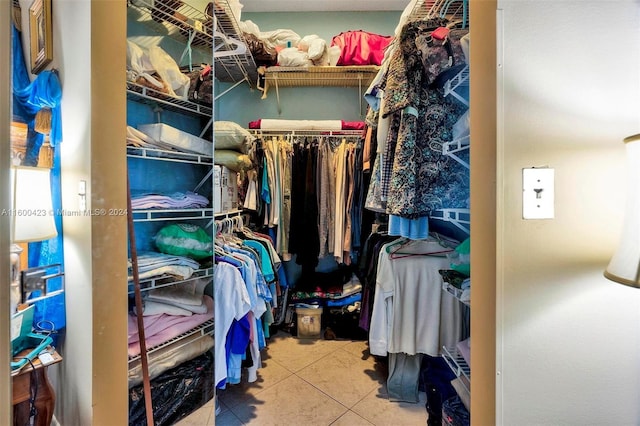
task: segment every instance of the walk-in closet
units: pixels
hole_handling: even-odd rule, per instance
[[[127,48],[127,149],[129,228],[129,424],[144,424],[151,415],[156,424],[174,424],[188,415],[214,417],[217,424],[265,424],[276,420],[326,425],[341,419],[383,424],[394,418],[408,424],[423,422],[467,422],[470,397],[469,340],[470,265],[469,256],[469,13],[467,1],[413,1],[388,10],[330,10],[282,12],[257,2],[247,7],[237,0],[200,4],[138,0],[128,3]],[[279,389],[298,389],[306,397],[283,408],[275,397]],[[295,351],[297,363],[287,358]]]
[[[622,232],[629,190],[639,187],[627,174],[625,151],[634,154],[640,108],[639,6],[636,0],[539,2],[535,0],[373,0],[332,1],[246,0],[0,0],[0,203],[0,275],[5,276],[0,305],[0,424],[5,425],[428,425],[639,424],[640,295],[637,282],[616,278],[606,266],[626,250],[615,250]],[[530,172],[552,177],[542,188],[526,186]],[[523,210],[538,206],[536,192],[551,209],[534,218]],[[24,172],[43,180],[24,184]],[[38,203],[38,209],[22,208],[23,201]]]
[[[470,265],[469,254],[469,9],[467,1],[412,1],[378,10],[338,7],[297,12],[294,4],[271,11],[268,3],[225,0],[210,3],[134,0],[127,4],[127,152],[129,224],[129,425],[143,425],[152,415],[156,424],[211,422],[222,425],[288,423],[327,425],[337,423],[401,424],[468,424],[470,393],[469,342]]]

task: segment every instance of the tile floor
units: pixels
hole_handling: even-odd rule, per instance
[[[276,425],[333,426],[384,425],[403,426],[426,425],[425,394],[420,392],[420,402],[416,404],[392,402],[387,399],[384,367],[369,355],[366,342],[345,340],[311,340],[297,339],[281,331],[269,340],[268,346],[263,352],[263,368],[258,371],[258,382],[229,386],[218,394],[220,409],[218,416],[214,415],[214,405],[212,401],[180,422],[178,426],[194,426],[209,425],[224,426],[257,425],[261,426]]]

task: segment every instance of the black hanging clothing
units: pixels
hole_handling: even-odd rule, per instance
[[[304,200],[303,210],[302,231],[300,237],[302,241],[298,251],[298,255],[296,261],[302,268],[302,275],[312,274],[318,264],[319,248],[319,235],[317,223],[318,213],[315,178],[317,169],[318,144],[313,142],[307,150],[306,158]]]

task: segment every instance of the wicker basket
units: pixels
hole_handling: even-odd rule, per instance
[[[11,152],[11,161],[14,166],[22,165],[26,152],[27,135],[28,131],[26,123],[16,122],[12,122],[10,128]],[[53,164],[53,152],[48,140],[48,136],[45,136],[45,141],[41,147],[37,167],[52,168]]]

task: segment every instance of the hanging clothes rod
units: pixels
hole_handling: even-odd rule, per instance
[[[255,129],[249,129],[250,132],[257,137],[282,136],[329,136],[336,137],[355,138],[353,137],[362,138],[363,136],[363,130],[323,130],[319,129],[309,130],[303,130],[271,129],[267,130]]]

